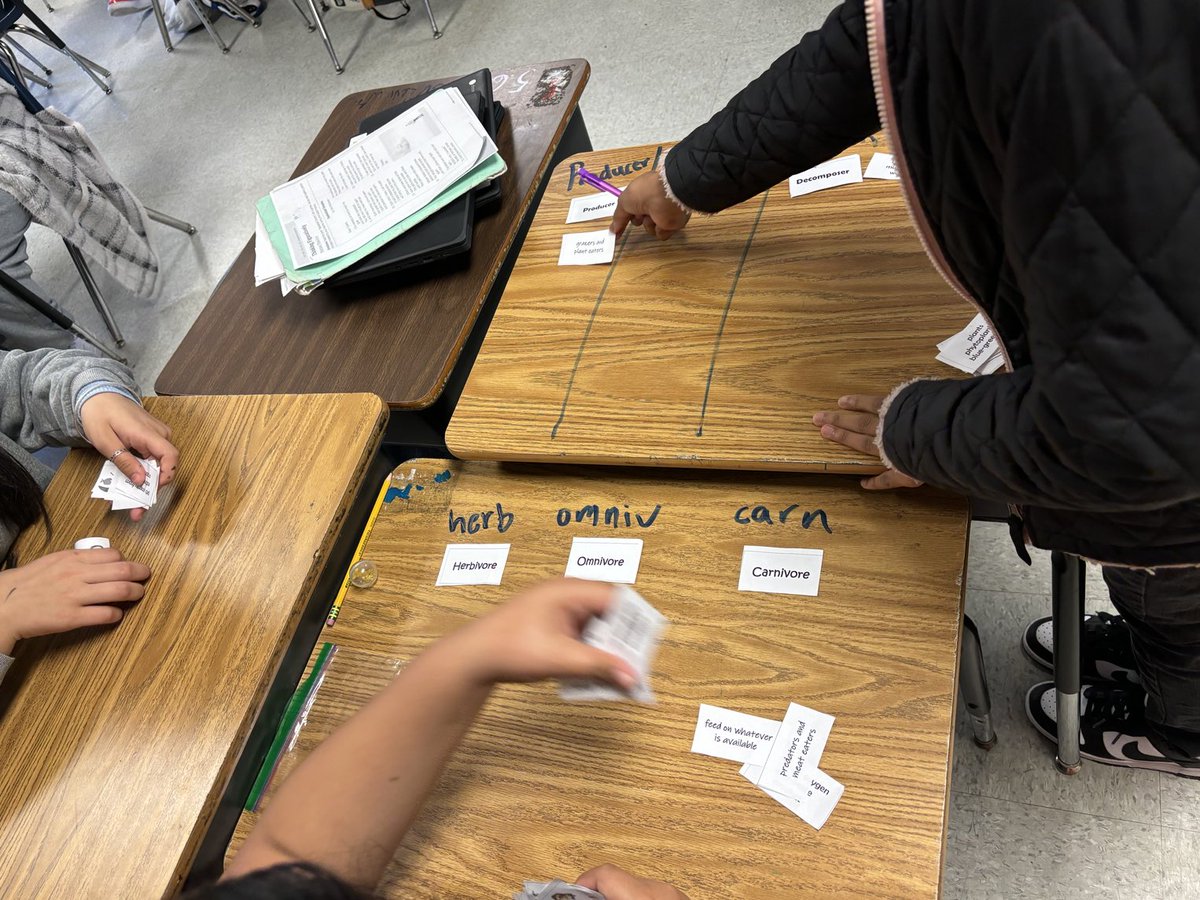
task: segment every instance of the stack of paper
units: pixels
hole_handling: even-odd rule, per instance
[[[983,314],[977,314],[966,327],[956,334],[938,344],[937,360],[969,374],[989,374],[1001,368],[1004,364],[1004,359],[1000,344]]]
[[[818,765],[833,726],[834,717],[792,702],[782,722],[704,704],[700,706],[691,752],[742,763],[740,774],[798,817],[818,830],[824,825],[843,793],[844,786],[819,769]]]
[[[257,202],[255,284],[279,279],[284,295],[295,285],[304,294],[319,286],[325,279],[359,261],[465,193],[507,171],[495,145],[457,88],[441,89],[315,169],[279,187]]]
[[[148,509],[156,503],[159,477],[158,463],[152,459],[140,460],[145,473],[145,479],[141,485],[135,485],[110,459],[104,462],[91,494],[92,498],[110,501],[112,510],[125,510],[139,508]]]

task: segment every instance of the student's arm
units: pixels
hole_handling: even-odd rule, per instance
[[[581,643],[579,633],[589,618],[606,610],[613,594],[610,585],[562,579],[534,587],[482,619],[438,641],[418,657],[387,688],[317,748],[284,783],[223,877],[227,879],[283,863],[312,862],[354,885],[368,889],[375,886],[447,762],[498,682],[584,677],[602,679],[628,689],[637,677],[620,659]]]
[[[728,105],[678,143],[666,156],[661,173],[643,174],[621,195],[612,228],[619,234],[631,219],[640,224],[645,216],[660,225],[659,237],[668,236],[683,225],[682,211],[667,196],[689,210],[714,213],[744,201],[795,173],[824,161],[879,129],[868,54],[863,0],[846,0],[833,10],[820,29],[810,33],[729,101]]]

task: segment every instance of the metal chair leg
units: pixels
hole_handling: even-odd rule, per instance
[[[196,234],[197,230],[195,226],[185,221],[173,217],[148,207],[144,207],[148,217],[152,220],[184,232],[190,235]]]
[[[54,87],[51,83],[32,72],[18,62],[12,48],[15,44],[0,39],[0,54],[8,64],[10,69],[23,84],[27,90],[28,83],[32,81],[48,89]]]
[[[990,698],[980,641],[977,629],[970,617],[964,617],[959,678],[959,688],[971,722],[974,744],[988,751],[995,745],[997,738],[992,722]]]
[[[1054,551],[1051,558],[1052,572],[1052,604],[1054,665],[1058,743],[1055,763],[1060,772],[1070,775],[1077,774],[1081,768],[1079,744],[1081,671],[1081,647],[1085,589],[1084,563],[1080,558]]]
[[[316,0],[307,0],[309,8],[313,15],[314,20],[337,73],[340,74],[345,70],[337,56],[324,24],[319,6]]]
[[[8,45],[32,62],[47,76],[53,75],[52,70],[47,67],[35,56],[31,52],[15,41],[5,40]]]
[[[93,61],[75,52],[68,46],[35,15],[26,8],[25,14],[36,27],[30,28],[20,24],[11,26],[10,31],[37,40],[54,48],[69,58],[87,74],[89,78],[107,94],[111,94],[112,88],[99,76],[111,77],[111,72]]]
[[[76,247],[64,241],[68,251],[86,289],[100,315],[118,347],[124,346],[125,340],[116,321],[108,307],[82,254]]]
[[[161,0],[151,0],[151,5],[163,43],[168,53],[173,52],[173,47],[165,20],[165,16],[161,4]]]
[[[220,48],[223,54],[228,54],[229,48],[221,38],[213,26],[205,12],[195,0],[186,0],[199,19],[204,28]]]
[[[0,286],[39,312],[60,327],[89,342],[106,356],[122,363],[127,363],[126,359],[72,320],[64,313],[33,292],[2,269],[0,269]]]
[[[44,4],[48,12],[54,13],[54,9],[47,0],[43,0],[43,4]]]
[[[250,26],[256,28],[260,27],[261,21],[248,13],[235,2],[231,2],[231,0],[210,0],[214,5],[218,7],[229,16]]]
[[[317,25],[310,21],[299,0],[292,0],[293,5],[299,13],[304,21],[309,32],[316,30]]]
[[[430,3],[430,0],[424,0],[424,4],[429,18],[433,33],[433,38],[437,39],[442,36],[442,32],[439,27],[434,16]]]

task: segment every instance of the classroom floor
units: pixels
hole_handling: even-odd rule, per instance
[[[114,171],[145,203],[198,225],[197,238],[152,225],[165,276],[158,300],[134,300],[98,272],[129,340],[127,350],[147,390],[252,231],[252,202],[286,178],[336,101],[353,90],[575,56],[589,59],[593,71],[581,105],[596,148],[682,137],[823,18],[833,0],[748,0],[739,4],[620,0],[593,5],[542,0],[431,0],[446,34],[435,43],[419,0],[407,20],[384,23],[354,5],[329,11],[325,20],[347,71],[336,76],[318,36],[308,33],[290,2],[274,2],[254,31],[226,19],[216,26],[233,48],[225,58],[204,32],[192,33],[167,55],[149,13],[110,18],[102,0],[51,0],[57,11],[46,14],[40,0],[27,1],[75,49],[113,70],[114,93],[106,97],[71,64],[44,47],[36,51],[53,70],[54,90],[33,89],[38,97],[84,123]],[[1029,569],[1015,557],[1003,526],[982,525],[972,533],[967,606],[982,634],[1000,743],[989,754],[974,748],[963,720],[957,734],[944,884],[945,898],[1200,898],[1200,781],[1091,765],[1071,779],[1056,774],[1048,745],[1026,723],[1023,692],[1045,676],[1020,653],[1017,643],[1026,621],[1049,612],[1049,564],[1044,554]],[[84,325],[99,335],[104,331],[58,239],[35,227],[30,243],[36,279]],[[1089,604],[1107,597],[1098,571],[1089,572]]]

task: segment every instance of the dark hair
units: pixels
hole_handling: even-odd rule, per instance
[[[0,445],[0,523],[20,531],[41,519],[48,519],[42,490],[28,470],[4,448]]]
[[[373,895],[358,889],[317,865],[309,863],[284,863],[269,868],[253,871],[245,875],[226,881],[221,881],[195,888],[183,895],[183,900],[301,900],[373,900]]]

